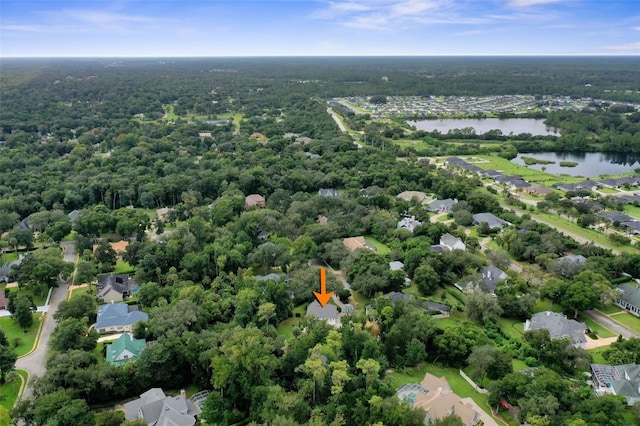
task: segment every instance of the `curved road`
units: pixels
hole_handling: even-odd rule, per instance
[[[31,386],[32,380],[36,377],[42,376],[46,370],[46,358],[50,337],[58,322],[53,319],[53,315],[56,311],[61,301],[66,299],[68,291],[68,281],[61,281],[58,288],[54,289],[48,306],[48,310],[43,316],[44,323],[35,350],[29,354],[18,359],[16,363],[16,368],[29,371],[29,380],[22,396],[24,398],[29,397],[32,392]],[[64,250],[64,261],[75,263],[76,257],[75,248],[73,242],[63,242],[61,244]]]
[[[600,313],[596,311],[591,310],[589,311],[584,311],[583,314],[588,317],[608,328],[612,331],[623,336],[626,340],[633,337],[640,338],[640,333],[637,332],[630,329],[611,319],[607,316]]]

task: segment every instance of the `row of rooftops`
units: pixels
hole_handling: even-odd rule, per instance
[[[445,164],[451,166],[459,168],[468,172],[477,174],[477,175],[486,177],[491,179],[498,183],[506,185],[516,189],[523,189],[531,186],[532,185],[520,176],[511,176],[495,170],[485,170],[475,165],[471,164],[460,158],[456,157],[450,157],[445,160]]]

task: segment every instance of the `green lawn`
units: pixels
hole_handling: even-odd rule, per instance
[[[606,314],[610,314],[622,312],[624,311],[620,308],[614,305],[607,305],[602,308],[598,309],[598,311],[603,313]]]
[[[72,290],[71,294],[70,299],[74,299],[73,298],[83,294],[88,294],[89,290],[89,287],[84,287],[80,288],[77,288],[73,290]]]
[[[624,213],[631,217],[636,219],[640,219],[640,207],[629,204],[628,204],[624,206]]]
[[[352,291],[352,295],[351,298],[355,301],[356,307],[356,308],[360,310],[364,310],[366,305],[370,304],[371,300],[357,291]]]
[[[592,362],[596,364],[600,364],[609,365],[609,363],[605,360],[603,356],[603,352],[610,348],[607,347],[602,347],[598,348],[592,349],[586,351],[592,356]]]
[[[283,245],[287,247],[292,248],[292,243],[288,238],[284,237],[281,237],[273,236],[268,239],[275,244]]]
[[[537,299],[534,308],[534,313],[546,311],[563,312],[563,308],[561,306],[554,303],[549,299]]]
[[[386,245],[378,241],[378,240],[371,236],[365,236],[365,241],[375,246],[377,250],[377,253],[383,255],[387,254],[391,251],[390,250]]]
[[[472,156],[476,159],[484,160],[474,164],[483,169],[494,169],[502,172],[507,175],[517,175],[521,176],[526,180],[533,183],[539,183],[548,186],[561,182],[564,183],[576,183],[585,179],[583,178],[566,175],[555,175],[524,166],[513,163],[507,159],[495,156],[477,155],[479,156]],[[462,159],[466,156],[460,156]]]
[[[640,318],[637,317],[627,312],[624,312],[619,314],[611,315],[610,318],[621,323],[622,324],[635,331],[640,332]]]
[[[300,325],[305,319],[306,311],[306,304],[297,306],[293,309],[292,316],[283,321],[278,324],[277,329],[278,334],[282,335],[288,339],[293,339],[293,328]],[[295,316],[296,312],[300,314],[300,318]]]
[[[0,264],[3,263],[8,262],[12,262],[18,259],[19,256],[18,253],[14,252],[5,252],[0,258]]]
[[[603,188],[598,189],[598,193],[599,192],[607,194],[611,194],[620,192],[616,189],[612,188],[601,187]]]
[[[14,349],[18,356],[22,356],[29,352],[33,347],[40,324],[41,313],[34,313],[34,322],[31,328],[30,328],[26,334],[17,324],[12,317],[0,317],[0,327],[5,334],[11,346],[13,345],[13,340],[16,338],[20,338],[20,344],[16,347]]]
[[[0,385],[0,406],[1,406],[7,409],[11,409],[17,398],[22,382],[19,377],[15,377],[11,382],[8,382],[3,385]],[[28,378],[28,373],[23,370],[15,370],[16,373],[26,382]]]
[[[523,361],[516,359],[512,359],[512,364],[514,372],[517,372],[526,369],[530,367]]]
[[[114,271],[112,271],[116,274],[126,274],[135,272],[135,268],[125,261],[118,258]]]
[[[580,322],[584,322],[591,331],[595,332],[598,337],[602,337],[604,338],[617,336],[612,331],[590,319],[580,315],[578,319]]]
[[[514,319],[506,318],[501,318],[498,320],[498,324],[501,328],[505,335],[506,335],[517,341],[521,341],[523,336],[524,329],[524,325],[522,321]]]

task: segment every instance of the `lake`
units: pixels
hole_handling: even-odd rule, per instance
[[[505,135],[527,133],[537,136],[553,135],[560,136],[558,129],[545,125],[543,119],[523,118],[509,118],[505,119],[491,118],[483,119],[444,119],[408,121],[408,125],[415,126],[417,130],[432,131],[437,130],[444,134],[455,129],[473,128],[476,134],[482,134],[492,130],[498,129]]]
[[[540,153],[520,153],[511,161],[520,165],[525,165],[522,157],[531,157],[535,159],[556,162],[553,164],[536,164],[527,166],[540,171],[544,167],[546,172],[554,174],[567,174],[572,176],[595,177],[602,175],[616,175],[628,172],[633,172],[635,168],[640,167],[640,155],[624,153],[592,153],[570,152],[544,152]],[[579,163],[574,167],[560,167],[559,161],[567,161]]]

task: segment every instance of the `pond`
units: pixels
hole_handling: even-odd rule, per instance
[[[473,128],[476,134],[482,134],[492,130],[498,129],[505,135],[514,134],[529,133],[535,136],[560,135],[559,130],[545,125],[543,119],[523,118],[509,118],[505,119],[491,118],[483,119],[443,119],[410,121],[406,122],[411,126],[415,126],[417,130],[432,131],[437,130],[441,133],[445,134],[454,129],[460,129],[458,130]]]
[[[617,175],[628,172],[633,172],[635,168],[640,167],[640,155],[636,154],[620,153],[594,153],[572,152],[544,152],[540,153],[520,153],[511,161],[520,165],[525,165],[524,157],[529,157],[538,160],[542,160],[546,162],[554,162],[547,164],[531,164],[528,167],[541,171],[544,166],[546,172],[554,174],[567,174],[572,176],[593,177],[597,177],[601,175]],[[578,163],[573,167],[562,167],[559,162],[565,162]]]

